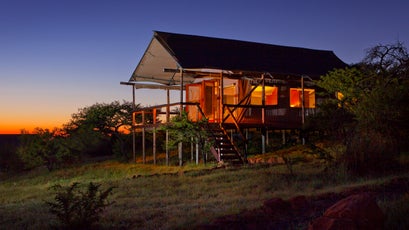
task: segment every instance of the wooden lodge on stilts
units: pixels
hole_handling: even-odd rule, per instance
[[[158,126],[153,118],[153,124],[145,124],[144,119],[146,112],[150,110],[155,118],[159,113],[165,114],[164,123],[169,122],[171,114],[170,107],[177,107],[179,112],[186,111],[190,120],[195,121],[206,118],[209,124],[209,131],[215,139],[211,151],[217,161],[240,163],[246,162],[247,152],[247,130],[252,129],[261,130],[261,153],[265,153],[266,139],[269,130],[302,130],[306,117],[313,115],[316,111],[316,105],[320,103],[320,98],[316,93],[316,89],[312,81],[334,69],[348,66],[331,51],[318,50],[208,37],[154,31],[153,38],[128,82],[121,82],[121,84],[132,86],[133,102],[135,106],[135,90],[140,88],[157,89],[167,90],[167,104],[155,106],[133,111],[133,155],[135,161],[135,131],[142,132],[142,144],[143,160],[145,164],[145,130],[149,128],[154,129]],[[170,103],[169,90],[180,90],[180,102]],[[136,125],[135,120],[135,114],[142,114],[142,124]],[[156,163],[155,131],[153,134],[153,149],[154,163]],[[234,140],[233,136],[238,137],[244,144],[239,147]],[[179,144],[179,164],[182,165],[182,150]],[[169,164],[169,152],[167,148],[166,153],[166,163]],[[197,153],[196,163],[200,162]],[[166,144],[168,140],[168,133],[166,133]]]

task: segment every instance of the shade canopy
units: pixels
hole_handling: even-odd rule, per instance
[[[132,75],[129,81],[137,82],[139,81],[150,82],[154,82],[166,85],[180,85],[182,70],[183,72],[183,84],[193,82],[195,78],[201,76],[204,72],[213,73],[218,73],[222,72],[231,73],[256,72],[282,76],[298,76],[307,75],[313,79],[317,79],[321,76],[336,68],[343,68],[348,66],[331,51],[310,49],[275,45],[244,41],[171,33],[154,31],[154,35],[144,54]],[[163,71],[166,69],[172,69],[177,71]]]

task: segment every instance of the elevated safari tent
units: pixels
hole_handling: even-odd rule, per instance
[[[227,130],[235,131],[246,143],[246,137],[244,130],[251,128],[261,129],[263,152],[264,152],[266,130],[302,129],[306,117],[314,113],[320,100],[316,93],[313,81],[335,68],[343,68],[348,66],[331,51],[320,50],[274,45],[227,39],[171,33],[155,31],[152,39],[145,52],[128,82],[121,83],[133,86],[133,90],[140,88],[146,88],[172,90],[180,90],[180,101],[173,105],[177,105],[180,111],[187,111],[189,118],[194,121],[204,118],[208,120],[216,137],[220,135],[223,141],[215,142],[217,145],[212,150],[217,160],[227,160],[232,157],[227,153],[226,149],[235,150],[240,161],[245,161],[246,149],[238,149],[227,134]],[[148,109],[163,112],[162,106],[166,111],[166,119],[162,122],[169,122],[170,110],[169,95],[167,105],[153,107]],[[222,147],[226,142],[230,142],[228,147]]]

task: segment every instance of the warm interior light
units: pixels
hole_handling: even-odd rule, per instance
[[[277,105],[278,103],[278,87],[274,86],[265,86],[265,104],[268,105]],[[251,96],[251,104],[256,105],[262,105],[262,86],[257,86],[254,90]]]
[[[302,89],[300,88],[290,88],[290,107],[299,108],[303,107],[302,106]],[[304,107],[307,108],[315,108],[315,90],[313,89],[304,89]]]
[[[336,92],[336,97],[338,100],[342,100],[344,97],[344,95],[340,92]]]

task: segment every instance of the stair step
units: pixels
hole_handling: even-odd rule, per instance
[[[226,160],[236,160],[234,159],[238,160],[236,155],[223,155],[222,154],[221,159]]]
[[[234,164],[242,164],[243,162],[233,143],[232,144],[229,138],[224,131],[219,125],[214,124],[209,126],[209,131],[213,132],[212,133],[212,138],[214,141],[214,146],[215,150],[219,152],[221,160]]]
[[[234,146],[217,146],[216,149],[220,149],[221,151],[226,150],[232,150],[236,152],[236,150],[232,147]]]
[[[221,143],[215,143],[215,145],[220,147],[223,148],[233,148],[234,146],[230,143],[223,142]]]
[[[237,158],[237,154],[236,150],[232,149],[224,149],[219,151],[221,152],[219,153],[224,154],[233,154],[234,152],[234,156],[235,154]]]

